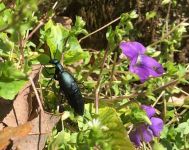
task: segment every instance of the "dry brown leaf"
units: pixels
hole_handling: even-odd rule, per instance
[[[24,150],[26,146],[27,148],[27,150],[40,150],[44,148],[46,141],[46,140],[48,136],[51,132],[53,128],[59,120],[60,118],[60,116],[55,116],[50,114],[44,113],[39,113],[39,114],[36,118],[31,121],[32,127],[32,129],[31,134],[27,135],[24,139],[16,140],[14,143],[13,149],[15,149]]]
[[[32,84],[29,81],[25,87],[24,87],[22,91],[21,90],[13,102],[12,101],[0,100],[0,121],[4,122],[8,126],[16,127],[19,124],[23,124],[27,122],[30,116],[32,109],[33,109],[31,105],[32,105],[33,102],[31,100],[31,94],[33,90],[30,85]],[[32,71],[30,75],[33,79],[37,80],[40,69],[41,66],[37,65],[32,68]],[[4,126],[0,126],[0,131],[3,127]]]
[[[27,150],[38,150],[43,149],[47,138],[52,129],[56,124],[60,118],[61,117],[50,115],[52,114],[43,113],[39,112],[38,104],[36,102],[34,95],[32,95],[33,91],[32,86],[31,88],[31,83],[28,83],[23,90],[19,92],[18,96],[16,98],[13,102],[9,101],[1,101],[0,99],[0,107],[3,109],[0,109],[0,120],[8,126],[11,126],[16,127],[18,122],[18,124],[23,124],[29,121],[30,121],[32,128],[31,134],[28,135],[24,138],[20,138],[15,140],[16,136],[9,138],[2,138],[5,136],[0,137],[1,145],[0,149],[2,149],[2,147],[7,145],[11,142],[13,142],[9,139],[14,140],[11,149],[15,149],[24,150],[27,146]],[[35,82],[36,80],[37,82],[40,69],[40,66],[37,66],[32,69],[32,72],[30,76]],[[11,131],[11,135],[16,135],[16,131]],[[3,127],[4,126],[1,127],[0,125],[0,131]]]
[[[22,125],[21,125],[17,127],[7,127],[2,130],[1,132],[0,130],[0,149],[3,149],[9,144],[10,140],[15,140],[19,138],[23,138],[22,137],[27,135],[31,130],[32,128],[31,123],[27,123]]]

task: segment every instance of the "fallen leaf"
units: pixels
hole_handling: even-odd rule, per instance
[[[4,149],[10,142],[10,140],[14,140],[13,141],[19,138],[23,138],[22,137],[27,135],[31,130],[32,128],[31,123],[27,122],[29,123],[26,123],[17,127],[6,127],[1,131],[0,132],[0,149]]]

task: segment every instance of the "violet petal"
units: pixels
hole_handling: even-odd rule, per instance
[[[148,128],[149,127],[145,125],[141,125],[139,129],[139,126],[137,129],[138,133],[141,137],[140,136],[141,141],[148,142],[152,141],[153,137],[153,132]]]
[[[140,62],[141,66],[146,66],[144,67],[148,68],[150,75],[154,76],[152,77],[157,77],[162,75],[164,72],[164,70],[161,64],[159,63],[154,59],[148,56],[144,55],[140,55]]]
[[[155,110],[152,106],[143,105],[141,106],[143,110],[145,110],[146,113],[149,118],[150,118],[155,115],[156,111]]]
[[[138,42],[128,42],[124,41],[122,42],[121,42],[119,46],[120,48],[121,49],[122,49],[123,54],[125,54],[130,60],[134,57],[136,57],[140,54],[145,54],[143,53],[147,50],[146,49],[143,45]]]
[[[163,124],[164,126],[163,121],[163,120],[159,118],[153,117],[149,120],[151,120],[152,125],[149,126],[149,127],[153,132],[154,136],[155,136],[159,137],[160,135],[160,133],[163,129]]]
[[[136,65],[136,61],[137,59],[135,56],[131,61],[129,68],[129,71],[138,75],[140,79],[140,80],[142,83],[148,79],[150,74],[149,69],[144,66],[138,65]]]
[[[132,143],[133,142],[137,147],[140,146],[140,136],[137,131],[136,129],[134,130],[133,130],[129,133],[129,137]]]

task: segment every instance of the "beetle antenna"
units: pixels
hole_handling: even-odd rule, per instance
[[[55,60],[57,54],[58,48],[58,43],[57,46],[54,57]]]
[[[66,37],[64,44],[65,49],[68,42],[69,37],[70,36]]]

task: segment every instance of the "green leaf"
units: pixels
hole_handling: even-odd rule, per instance
[[[1,2],[0,5],[0,11],[2,11],[5,7],[4,3]]]
[[[133,19],[137,18],[138,17],[138,13],[137,15],[136,11],[131,11],[131,13],[129,15],[130,18]]]
[[[89,57],[89,53],[88,52],[80,51],[81,50],[71,51],[72,50],[65,52],[64,57],[64,64],[71,64],[75,62],[77,62],[82,59],[88,58]]]
[[[7,55],[7,57],[9,53],[10,55],[10,53],[13,49],[14,48],[14,44],[15,43],[11,42],[6,33],[1,33],[0,36],[0,55],[4,56]]]
[[[189,134],[189,120],[186,122],[180,123],[176,129],[176,131],[182,133],[180,134],[185,134],[185,135]]]
[[[156,12],[154,11],[149,11],[151,12],[147,12],[146,15],[146,19],[148,20],[152,19],[156,16]]]
[[[20,80],[18,81],[14,81],[6,82],[0,81],[0,97],[1,97],[8,100],[13,100],[14,98],[17,94],[23,87],[26,83],[26,80]]]
[[[45,24],[45,38],[48,46],[49,46],[52,57],[53,55],[53,58],[55,53],[56,55],[58,49],[59,53],[61,53],[65,45],[64,46],[65,41],[69,34],[69,30],[64,27],[60,24],[53,25],[55,24],[51,21],[53,20],[49,20],[47,24]]]
[[[153,144],[153,150],[168,150],[161,144],[156,142],[156,143]]]
[[[83,17],[77,16],[76,17],[75,27],[79,28],[83,28],[84,27],[86,23],[85,22],[82,18]]]
[[[89,53],[90,52],[84,51],[83,51],[76,37],[70,37],[68,42],[69,46],[69,50],[64,52],[64,63],[67,64],[71,64],[78,61],[82,59],[88,58],[90,56]]]
[[[99,115],[99,119],[102,124],[108,128],[109,129],[105,131],[102,133],[111,139],[110,141],[107,141],[109,146],[113,149],[112,150],[124,149],[127,148],[127,150],[134,150],[134,148],[127,136],[126,130],[125,129],[120,119],[117,115],[115,109],[107,107],[103,108],[101,108],[100,111]]]
[[[60,132],[59,132],[56,136],[48,145],[48,150],[56,150],[60,149],[61,146],[64,146],[63,149],[67,149],[66,148],[67,143],[70,141],[70,133],[69,133],[62,131]]]
[[[48,64],[50,59],[50,57],[49,56],[45,54],[42,54],[38,56],[37,59],[41,64]]]
[[[115,95],[118,95],[120,92],[118,84],[114,84],[112,87],[115,93]]]
[[[72,28],[72,33],[76,36],[82,33],[82,34],[86,34],[84,35],[88,34],[87,30],[84,29],[85,24],[86,24],[84,20],[79,16],[76,16],[76,19],[75,24]]]
[[[13,80],[26,79],[26,75],[21,71],[17,69],[13,63],[9,61],[4,62],[6,63],[0,63],[0,66],[2,70],[1,69],[2,73],[2,76],[0,78],[2,80],[4,79]]]
[[[172,1],[170,0],[163,0],[161,4],[164,5],[168,4],[168,3]]]
[[[26,74],[22,72],[23,71],[17,69],[15,65],[11,62],[9,61],[4,62],[6,63],[0,63],[0,80],[0,97],[4,98],[5,99],[12,100],[21,89],[23,87],[27,80],[26,78]]]
[[[138,106],[139,105],[133,104],[130,106],[131,108],[130,118],[132,123],[137,123],[144,122],[149,124],[150,126],[151,122],[147,115],[145,114],[147,113]]]
[[[77,50],[82,51],[82,49],[76,37],[72,36],[68,39],[67,45],[68,44],[69,49],[67,50],[75,51],[79,51]]]

